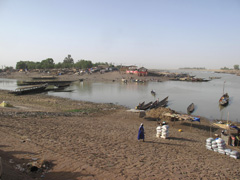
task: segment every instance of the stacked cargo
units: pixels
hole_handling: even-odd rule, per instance
[[[228,155],[233,158],[238,159],[240,158],[240,153],[237,151],[232,151],[231,149],[227,149],[226,144],[224,140],[220,138],[218,138],[215,140],[212,138],[208,138],[206,141],[206,148],[209,150],[213,150],[214,152],[218,152],[225,155]]]
[[[161,138],[164,138],[165,139],[169,137],[169,126],[167,125],[163,125],[162,128],[161,133],[162,131]]]

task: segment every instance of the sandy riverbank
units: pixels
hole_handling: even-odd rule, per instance
[[[239,160],[234,159],[224,155],[210,151],[205,149],[205,141],[209,136],[209,129],[208,122],[203,120],[200,124],[194,124],[192,128],[188,122],[177,122],[174,124],[170,123],[170,139],[159,139],[155,137],[156,131],[156,121],[151,121],[146,119],[140,118],[138,113],[127,112],[125,108],[111,104],[99,104],[75,101],[43,95],[14,96],[4,91],[0,91],[0,101],[6,100],[16,108],[0,108],[1,117],[0,126],[0,134],[1,138],[0,151],[0,155],[3,159],[4,172],[3,179],[31,179],[64,180],[69,179],[73,180],[82,179],[152,179],[238,179],[240,174],[239,165]],[[43,172],[28,172],[26,164],[30,162],[37,161],[38,165],[45,160],[49,164],[49,169],[42,169]],[[144,123],[146,134],[146,142],[137,142],[137,135],[138,127],[142,121]],[[180,127],[184,132],[177,132]],[[212,131],[218,131],[216,128]]]
[[[56,80],[68,81],[73,80],[73,81],[81,79],[85,81],[122,81],[120,80],[125,79],[129,80],[130,78],[137,79],[144,81],[164,81],[169,80],[169,78],[164,76],[138,76],[134,74],[119,73],[118,71],[114,71],[112,72],[108,72],[100,74],[99,72],[94,73],[90,74],[85,74],[81,75],[75,74],[67,74],[56,76],[54,77],[58,78]],[[2,73],[0,74],[0,78],[5,78],[23,80],[32,80],[32,77],[51,76],[51,74],[46,73],[30,72],[24,73],[26,72],[14,72],[10,73]]]

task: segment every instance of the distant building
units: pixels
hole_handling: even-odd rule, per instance
[[[129,67],[126,71],[127,74],[135,74],[139,76],[147,76],[148,74],[148,70],[147,69],[143,67],[139,68],[136,67],[138,66],[129,66]]]

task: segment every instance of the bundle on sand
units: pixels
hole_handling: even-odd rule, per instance
[[[177,113],[169,108],[161,107],[160,107],[156,109],[152,109],[146,112],[146,114],[145,118],[150,119],[156,119],[154,120],[160,119],[164,119],[165,121],[169,120],[169,122],[171,118],[167,119],[166,118],[164,115],[166,113],[170,113],[172,114]]]

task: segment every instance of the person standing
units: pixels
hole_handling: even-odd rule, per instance
[[[144,135],[145,137],[144,130],[143,123],[141,123],[141,124],[138,131],[138,140],[143,139],[143,143],[145,138]]]

